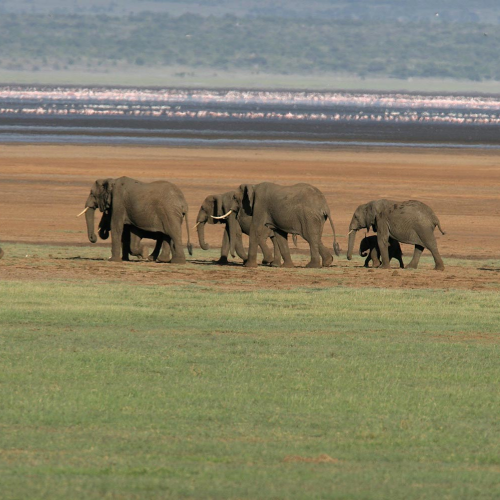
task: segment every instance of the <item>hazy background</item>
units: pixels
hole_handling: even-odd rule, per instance
[[[343,88],[432,90],[500,92],[500,8],[497,0],[316,0],[305,2],[301,0],[273,1],[261,0],[0,0],[0,83],[49,83],[151,85]]]

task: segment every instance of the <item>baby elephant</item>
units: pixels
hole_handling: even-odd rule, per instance
[[[368,267],[371,260],[373,261],[373,267],[377,267],[381,264],[380,257],[380,250],[377,241],[377,236],[364,237],[360,244],[360,256],[364,256],[368,255],[365,261],[364,267]],[[399,242],[389,236],[389,245],[388,249],[389,253],[389,261],[394,258],[398,260],[401,268],[404,268],[402,257],[402,251]]]

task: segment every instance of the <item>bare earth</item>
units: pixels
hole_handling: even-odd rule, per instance
[[[34,255],[24,259],[9,257],[9,251],[0,262],[0,279],[17,280],[94,280],[169,285],[196,285],[223,290],[282,289],[334,286],[497,290],[500,284],[500,199],[500,152],[479,150],[474,151],[401,149],[353,149],[326,151],[266,149],[189,149],[154,147],[3,145],[0,149],[0,243],[29,243]],[[143,262],[113,263],[104,260],[102,249],[110,246],[108,241],[92,246],[87,239],[84,218],[74,217],[82,210],[91,185],[95,179],[124,175],[146,181],[165,179],[174,182],[183,190],[190,206],[189,223],[193,226],[199,206],[207,194],[226,192],[244,182],[272,181],[282,184],[309,182],[323,191],[330,205],[342,253],[329,269],[310,270],[303,268],[307,261],[307,244],[301,239],[294,258],[299,269],[243,268],[237,258],[230,267],[214,266],[215,253],[208,254],[199,249],[195,232],[191,230],[191,240],[195,245],[195,254],[187,266]],[[394,260],[392,270],[368,270],[362,267],[364,260],[359,256],[349,263],[345,258],[347,228],[353,212],[359,204],[382,197],[398,200],[417,199],[430,205],[439,217],[446,235],[435,232],[446,267],[445,273],[433,272],[433,262],[424,259],[417,271],[399,270]],[[36,257],[42,244],[68,247],[63,256]],[[207,225],[206,236],[212,247],[220,247],[221,227]],[[327,224],[323,237],[324,243],[331,248],[332,234]],[[410,261],[413,247],[404,246],[404,261]],[[85,258],[80,257],[77,246],[88,246]],[[94,250],[96,257],[87,257]]]

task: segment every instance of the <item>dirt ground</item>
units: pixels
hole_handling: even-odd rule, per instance
[[[0,279],[82,279],[125,280],[138,283],[183,284],[195,283],[222,289],[238,287],[246,289],[271,288],[318,287],[334,285],[418,288],[498,289],[500,278],[498,262],[500,255],[500,152],[483,150],[359,149],[324,151],[269,149],[189,149],[156,147],[21,145],[1,145],[0,150],[0,242],[32,244],[34,249],[47,244],[71,248],[65,256],[9,260],[8,251],[0,264]],[[110,246],[108,241],[92,246],[87,240],[84,217],[75,218],[83,208],[91,185],[95,179],[124,175],[146,181],[165,179],[172,181],[182,189],[190,206],[189,221],[192,228],[200,204],[207,195],[234,189],[243,182],[271,181],[283,184],[308,182],[318,187],[325,195],[331,209],[342,254],[329,269],[311,270],[301,269],[307,261],[307,245],[301,238],[295,257],[299,269],[244,269],[236,259],[234,265],[223,267],[213,265],[216,254],[208,254],[199,249],[195,231],[191,231],[191,241],[196,244],[191,266],[181,266],[140,262],[111,264],[102,258],[80,257],[73,247],[86,246],[96,249]],[[417,271],[398,270],[396,260],[391,271],[364,269],[361,256],[348,263],[345,257],[347,246],[347,230],[352,213],[359,204],[382,197],[398,200],[417,199],[430,205],[439,217],[446,235],[435,232],[447,268],[444,273],[433,272],[431,261],[425,260]],[[221,227],[206,226],[206,238],[212,247],[221,247]],[[332,234],[327,224],[323,237],[324,243],[331,248]],[[410,261],[413,247],[404,246],[404,261]]]

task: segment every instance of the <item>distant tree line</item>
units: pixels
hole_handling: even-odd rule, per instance
[[[174,17],[164,14],[143,13],[126,16],[90,15],[61,15],[3,14],[0,18],[0,67],[15,69],[29,69],[113,66],[124,64],[155,67],[162,66],[179,66],[231,70],[235,69],[274,73],[347,73],[361,76],[424,77],[447,77],[477,80],[500,80],[500,35],[491,24],[442,22],[437,15],[432,21],[412,22],[369,20],[302,19],[269,17],[203,16],[191,14]]]

